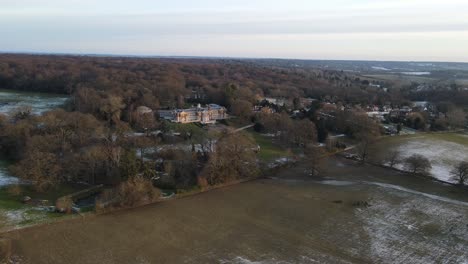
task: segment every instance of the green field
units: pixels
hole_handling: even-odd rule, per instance
[[[286,149],[282,148],[277,145],[273,143],[272,138],[268,137],[252,131],[248,132],[252,135],[256,142],[260,147],[259,157],[262,161],[267,162],[274,161],[274,160],[282,157],[286,157],[292,155]]]
[[[413,139],[418,139],[423,138],[425,139],[437,141],[437,140],[450,142],[466,146],[468,147],[468,134],[458,133],[419,133],[415,134],[407,135],[395,137],[386,137],[381,140],[385,142],[385,144],[389,145],[401,143]]]
[[[39,193],[33,190],[32,186],[26,185],[21,185],[21,194],[14,194],[10,192],[9,187],[4,187],[0,188],[0,229],[6,229],[14,227],[40,223],[63,216],[63,214],[47,212],[40,210],[36,207],[22,203],[21,201],[24,196],[28,196],[34,199],[41,200],[49,200],[48,205],[54,205],[56,199],[65,195],[70,194],[82,189],[84,187],[63,184],[56,189],[47,192]]]
[[[431,176],[444,181],[455,182],[450,173],[457,164],[468,159],[468,136],[464,134],[454,133],[418,133],[412,135],[385,137],[380,140],[373,145],[370,150],[371,155],[371,159],[378,163],[384,162],[388,156],[390,151],[397,151],[400,156],[400,161],[412,155],[418,154],[427,158],[430,162],[432,167],[430,171]],[[404,162],[400,162],[397,167],[403,170],[404,166]]]

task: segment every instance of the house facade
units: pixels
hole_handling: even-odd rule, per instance
[[[185,109],[163,110],[159,110],[159,117],[176,123],[192,123],[211,124],[216,123],[217,120],[222,120],[228,117],[226,108],[215,104],[210,104],[205,107],[198,106],[193,108]]]

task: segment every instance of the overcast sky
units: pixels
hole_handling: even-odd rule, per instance
[[[468,0],[327,0],[323,1],[307,0],[115,0],[0,0],[0,51],[32,52],[85,53],[177,56],[270,57],[281,58],[324,59],[403,60],[444,61],[468,61]]]

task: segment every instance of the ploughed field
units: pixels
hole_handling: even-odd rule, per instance
[[[14,231],[3,235],[12,239],[15,258],[20,263],[254,263],[460,263],[468,262],[468,196],[466,191],[453,187],[372,166],[359,166],[348,160],[330,159],[326,178],[310,178],[302,165],[282,171],[270,179],[264,179],[185,198],[133,209]]]

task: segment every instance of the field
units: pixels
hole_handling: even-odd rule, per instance
[[[392,81],[398,82],[407,85],[412,83],[410,82],[428,83],[436,81],[436,79],[428,77],[421,76],[407,75],[387,74],[370,74],[366,75],[363,75],[363,77],[367,77],[367,78],[379,80]]]
[[[37,114],[41,114],[46,111],[62,106],[69,97],[62,95],[51,94],[24,92],[5,90],[0,89],[0,113],[8,113],[21,106],[30,106],[33,113]]]
[[[152,205],[135,209],[57,223],[4,234],[13,239],[15,258],[20,263],[224,263],[462,263],[468,261],[468,225],[468,198],[466,191],[372,166],[359,166],[348,160],[330,159],[326,178],[310,178],[302,165],[281,172],[273,178],[260,180],[185,198]]]
[[[386,137],[373,146],[372,151],[375,161],[379,162],[384,159],[388,152],[395,150],[400,151],[402,158],[404,158],[414,154],[420,154],[426,157],[430,160],[432,165],[431,174],[438,179],[446,181],[452,181],[450,173],[454,166],[461,161],[468,159],[468,135],[464,134],[450,133],[436,133],[430,134],[423,133],[397,137]],[[399,168],[402,168],[401,163]]]
[[[459,85],[466,86],[468,86],[468,79],[457,79],[455,82]]]
[[[251,136],[252,135],[256,142],[260,147],[260,153],[259,151],[258,156],[262,161],[269,162],[273,161],[277,159],[285,157],[292,155],[289,153],[284,149],[274,144],[271,137],[266,136],[255,132],[250,132]]]
[[[8,186],[0,187],[0,231],[5,229],[7,230],[45,222],[60,217],[64,216],[63,214],[53,213],[42,210],[40,208],[25,204],[21,202],[22,197],[27,196],[39,200],[49,200],[48,205],[54,205],[55,200],[60,197],[77,191],[82,189],[82,186],[78,186],[64,185],[58,186],[56,190],[52,190],[48,192],[40,193],[33,190],[31,186],[25,185],[21,185],[21,193],[15,194],[11,193]]]

